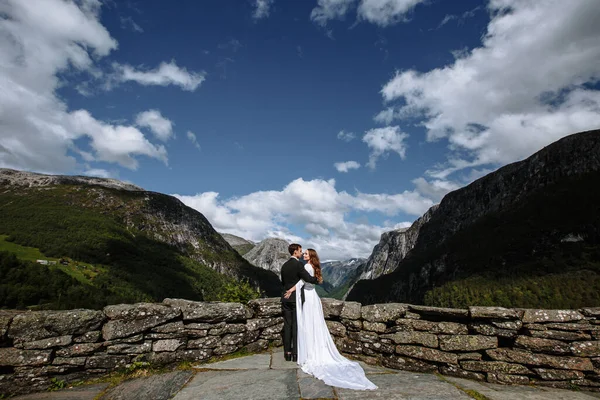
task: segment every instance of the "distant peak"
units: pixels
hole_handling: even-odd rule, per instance
[[[7,185],[14,185],[32,187],[39,187],[58,184],[83,184],[103,186],[108,188],[132,191],[143,191],[144,189],[135,185],[114,179],[110,178],[103,178],[83,176],[59,175],[51,175],[17,170],[0,168],[0,184]]]

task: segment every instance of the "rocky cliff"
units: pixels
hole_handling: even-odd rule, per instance
[[[276,294],[280,288],[277,277],[249,264],[216,232],[204,216],[172,196],[143,190],[133,185],[110,179],[62,176],[53,176],[0,169],[0,234],[8,235],[14,243],[39,249],[49,257],[67,257],[94,264],[114,267],[110,273],[113,278],[117,276],[135,286],[136,291],[140,290],[140,276],[153,287],[164,287],[151,297],[168,294],[175,295],[189,290],[197,300],[204,298],[197,282],[216,277],[203,276],[202,267],[207,267],[234,280],[245,280],[267,293]],[[146,287],[140,291],[148,294]],[[178,284],[183,279],[187,284]]]
[[[322,262],[321,267],[324,280],[334,287],[338,287],[343,285],[354,274],[358,268],[362,267],[366,260],[362,258],[350,258],[352,259],[341,261],[336,261]]]
[[[281,267],[290,257],[288,250],[289,243],[283,239],[273,238],[268,238],[257,244],[254,248],[243,256],[247,260],[253,265],[272,272],[279,276],[280,274]]]
[[[364,266],[358,279],[375,279],[382,275],[392,273],[399,264],[406,256],[415,245],[419,236],[419,232],[422,226],[430,220],[438,205],[433,205],[423,216],[418,219],[408,228],[401,228],[393,231],[385,232],[381,235],[380,241],[374,248],[372,253]]]
[[[398,250],[391,252],[394,260],[374,262],[379,258],[376,251],[370,258],[375,266],[385,265],[392,273],[371,281],[363,280],[358,282],[346,298],[367,303],[384,301],[423,302],[427,293],[448,283],[478,277],[488,281],[507,285],[500,290],[512,291],[511,286],[525,282],[529,278],[585,270],[586,279],[596,283],[600,266],[599,243],[600,212],[597,205],[600,201],[600,192],[596,189],[600,178],[600,131],[590,131],[566,137],[548,146],[525,160],[508,165],[464,187],[445,196],[438,207],[428,211],[428,217],[414,233],[414,248],[406,255],[410,240],[397,242]],[[580,241],[564,240],[571,237],[579,237]],[[521,298],[502,301],[526,301]],[[557,282],[567,282],[567,276]],[[470,285],[474,291],[482,289]],[[592,299],[578,299],[583,303]],[[543,295],[535,294],[539,300]]]
[[[235,235],[224,233],[220,233],[223,238],[239,253],[242,255],[246,254],[249,251],[253,249],[256,245],[255,243]]]

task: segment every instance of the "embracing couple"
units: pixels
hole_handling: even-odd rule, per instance
[[[343,388],[362,390],[378,389],[375,385],[367,379],[361,366],[356,362],[351,361],[342,356],[337,349],[330,335],[324,318],[321,301],[315,289],[315,285],[323,282],[318,254],[314,249],[308,249],[303,252],[301,245],[293,243],[288,248],[291,258],[282,265],[281,272],[281,277],[283,285],[283,293],[281,298],[284,321],[284,356],[287,361],[296,361],[303,371],[322,380],[328,385]],[[305,265],[300,261],[301,257],[306,261]]]

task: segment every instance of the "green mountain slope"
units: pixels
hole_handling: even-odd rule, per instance
[[[89,300],[96,306],[114,302],[159,301],[166,297],[178,297],[196,300],[212,300],[225,299],[223,293],[243,293],[249,297],[259,289],[264,295],[273,296],[279,295],[280,283],[274,274],[252,266],[230,247],[201,214],[186,206],[177,199],[163,194],[138,190],[128,190],[106,184],[95,178],[91,184],[83,178],[74,181],[68,177],[46,177],[47,181],[39,182],[40,175],[0,169],[0,234],[7,235],[5,241],[39,250],[46,257],[60,258],[65,257],[93,266],[99,273],[85,282],[77,281],[81,288],[103,298],[100,302]],[[19,286],[18,280],[4,277],[0,285]],[[56,302],[60,294],[52,298],[38,301]],[[15,306],[5,300],[0,306]],[[21,301],[19,307],[34,305]],[[57,269],[52,273],[66,273]],[[65,309],[71,305],[61,304]],[[14,261],[6,262],[14,266]]]

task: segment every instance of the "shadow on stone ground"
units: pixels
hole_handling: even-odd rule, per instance
[[[379,387],[374,391],[356,391],[331,387],[299,370],[295,363],[284,361],[281,348],[269,352],[212,363],[196,365],[193,370],[176,371],[127,380],[109,389],[108,383],[81,386],[54,392],[47,392],[15,397],[15,400],[144,400],[173,400],[270,399],[390,399],[432,400],[436,399],[459,400],[476,398],[494,400],[592,400],[600,397],[600,393],[580,392],[541,387],[501,385],[424,373],[415,373],[361,364],[370,380]]]

